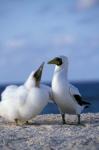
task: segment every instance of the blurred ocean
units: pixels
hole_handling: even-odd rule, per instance
[[[84,111],[85,113],[89,112],[93,112],[94,113],[99,112],[99,80],[97,83],[97,81],[95,82],[72,82],[72,84],[78,87],[82,95],[85,100],[90,102],[91,104],[90,108],[88,108]],[[56,105],[51,103],[49,104],[48,104],[46,108],[43,110],[42,114],[48,114],[52,113],[56,114],[59,113],[59,112]],[[8,87],[8,84],[4,84],[6,85],[0,85],[0,96],[2,92],[4,90],[7,85]],[[47,83],[45,83],[49,85],[51,84]],[[18,85],[20,85],[19,83]]]

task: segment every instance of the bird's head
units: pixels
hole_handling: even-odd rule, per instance
[[[33,87],[39,87],[42,75],[44,65],[44,61],[39,67],[38,69],[32,72],[25,83],[26,87],[29,89],[31,89]]]
[[[33,79],[35,82],[35,86],[39,86],[41,79],[44,65],[44,61],[35,72],[34,70],[34,73],[32,75]]]
[[[68,66],[68,58],[65,56],[59,56],[57,57],[56,57],[48,62],[48,64],[54,64],[59,67],[63,67],[61,66],[66,67]]]

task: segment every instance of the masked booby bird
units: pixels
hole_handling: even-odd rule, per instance
[[[53,98],[55,102],[59,108],[60,112],[62,116],[63,125],[64,124],[66,124],[65,117],[65,113],[72,114],[76,114],[78,117],[78,124],[80,124],[80,115],[83,110],[91,104],[83,100],[79,91],[78,88],[77,88],[71,84],[69,82],[67,77],[68,73],[68,58],[65,56],[59,56],[61,57],[56,57],[48,62],[48,64],[54,64],[56,65],[55,68],[53,77],[52,82],[52,90]]]
[[[0,116],[8,120],[9,121],[18,123],[18,121],[25,121],[25,122],[31,119],[40,113],[48,103],[49,99],[49,90],[46,88],[40,85],[41,78],[44,64],[43,62],[40,67],[35,71],[32,72],[24,84],[20,86],[12,85],[7,87],[4,91],[1,96],[0,109]]]

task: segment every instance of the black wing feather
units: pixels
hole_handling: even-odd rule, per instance
[[[82,97],[79,95],[73,95],[75,99],[80,106],[86,106],[86,108],[89,104],[90,106],[90,103],[82,100]]]

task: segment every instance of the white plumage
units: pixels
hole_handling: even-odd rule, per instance
[[[7,87],[4,91],[1,96],[0,109],[0,116],[4,117],[6,119],[11,122],[17,120],[15,119],[22,121],[27,121],[31,119],[40,113],[48,103],[49,99],[49,93],[50,91],[44,86],[40,85],[40,81],[42,73],[44,63],[39,68],[38,70],[32,72],[29,77],[24,84],[25,85],[20,86],[12,85]]]
[[[67,74],[68,72],[68,58],[64,56],[59,56],[61,57],[57,57],[47,63],[52,64],[56,64],[55,69],[52,81],[52,88],[53,98],[56,103],[57,104],[62,115],[63,121],[64,124],[65,122],[64,114],[66,113],[71,114],[76,114],[80,117],[80,113],[81,113],[86,106],[86,105],[90,104],[86,102],[81,100],[81,95],[78,89],[74,86],[68,82]],[[78,121],[80,124],[80,119],[79,117],[79,121]]]

